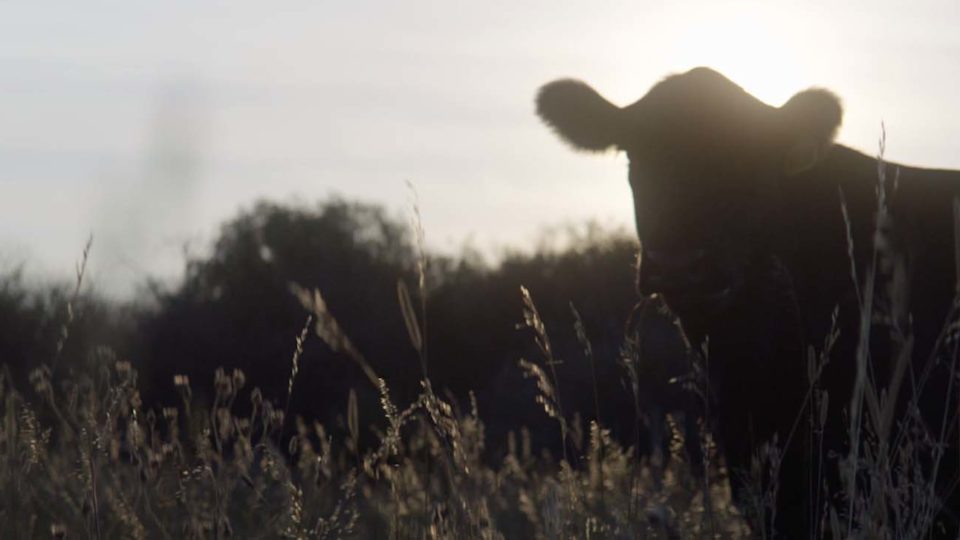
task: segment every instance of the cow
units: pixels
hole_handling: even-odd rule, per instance
[[[535,101],[539,117],[574,149],[595,153],[614,149],[626,152],[640,248],[636,285],[641,295],[659,295],[679,321],[691,345],[703,350],[713,417],[708,419],[729,471],[731,488],[755,531],[790,538],[809,538],[823,530],[826,503],[838,510],[843,530],[869,534],[870,524],[857,519],[857,493],[869,489],[868,473],[852,474],[850,456],[863,456],[867,429],[873,429],[873,448],[891,448],[905,440],[887,434],[910,428],[915,440],[935,440],[913,465],[935,478],[927,500],[932,518],[912,520],[905,534],[956,535],[957,420],[957,391],[953,388],[955,355],[944,354],[952,337],[946,326],[953,318],[957,288],[954,240],[954,202],[960,194],[960,171],[926,169],[884,162],[833,141],[842,119],[842,104],[832,92],[817,87],[801,91],[778,107],[765,104],[713,69],[702,67],[664,78],[632,105],[617,107],[583,82],[566,78],[543,85]],[[764,511],[749,512],[757,457],[771,449],[776,502]],[[885,516],[904,513],[887,499]],[[891,439],[890,446],[876,445],[879,439]]]

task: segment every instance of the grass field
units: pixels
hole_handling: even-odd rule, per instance
[[[384,298],[381,309],[399,310],[419,361],[406,369],[418,372],[420,395],[401,404],[391,394],[391,387],[342,327],[319,290],[291,286],[306,319],[301,332],[288,336],[289,356],[274,362],[287,382],[285,398],[270,401],[240,369],[218,369],[211,374],[213,399],[201,399],[193,392],[199,382],[179,373],[168,382],[174,404],[160,408],[144,406],[136,368],[109,348],[93,345],[83,352],[85,363],[68,367],[59,359],[76,323],[73,309],[84,278],[81,264],[73,294],[68,296],[53,356],[31,372],[28,387],[18,387],[6,365],[0,376],[0,525],[3,538],[333,538],[434,539],[503,538],[746,538],[770,535],[761,525],[751,532],[742,512],[764,513],[774,507],[779,450],[775,443],[759,446],[752,471],[736,471],[756,479],[751,499],[734,506],[722,457],[711,441],[709,412],[692,434],[672,414],[662,416],[669,439],[663,451],[640,451],[637,437],[620,441],[596,421],[612,390],[592,384],[593,411],[570,412],[558,372],[566,368],[555,355],[550,336],[572,332],[595,372],[593,349],[576,308],[573,328],[547,328],[530,291],[520,287],[521,319],[536,352],[514,367],[533,389],[542,422],[557,426],[556,452],[534,447],[528,427],[518,426],[508,434],[506,450],[491,456],[482,410],[471,392],[466,408],[432,386],[430,371],[448,359],[427,355],[429,299],[427,261],[420,244],[414,288],[398,279],[396,298]],[[933,483],[940,460],[949,430],[931,434],[913,411],[897,409],[895,396],[906,379],[879,381],[870,376],[855,382],[864,404],[851,439],[854,448],[822,448],[811,457],[838,469],[845,485],[829,488],[840,497],[823,499],[818,537],[917,538],[929,534],[940,503]],[[303,367],[303,343],[317,338],[353,367],[380,399],[376,418],[362,416],[355,388],[349,391],[339,428],[304,420],[290,411],[291,399],[311,388],[295,384]],[[638,410],[644,362],[630,335],[612,361],[620,363],[637,411],[636,429],[654,412]],[[817,374],[832,345],[830,338],[818,353],[810,352],[810,409],[800,417],[817,435],[829,397],[817,388]],[[909,331],[889,359],[902,376],[909,360]],[[695,435],[705,462],[692,464],[684,442]],[[941,344],[955,362],[956,342],[948,328]],[[863,321],[867,340],[872,320]]]
[[[360,449],[360,434],[368,420],[359,418],[354,393],[344,406],[350,437],[335,443],[322,425],[285,417],[283,404],[266,401],[240,371],[212,373],[217,392],[212,404],[202,408],[193,399],[190,379],[180,375],[172,382],[181,399],[179,406],[147,411],[140,402],[136,370],[106,349],[93,351],[90,371],[67,378],[44,366],[30,376],[38,401],[28,401],[5,380],[0,383],[3,417],[0,427],[0,485],[4,486],[0,524],[9,538],[173,538],[598,538],[741,537],[747,531],[732,506],[722,477],[711,478],[707,498],[686,464],[678,429],[668,459],[645,457],[638,461],[633,450],[616,443],[602,426],[571,424],[560,415],[560,393],[549,373],[554,367],[550,356],[521,363],[537,388],[545,420],[562,422],[569,456],[534,455],[525,429],[510,435],[509,451],[494,464],[483,459],[484,429],[481,410],[458,411],[436,394],[425,377],[420,398],[404,407],[393,402],[389,388],[344,335],[317,292],[298,291],[313,320],[290,342],[293,353],[290,388],[296,375],[301,343],[314,330],[332,347],[345,352],[379,389],[386,428],[374,448]],[[549,337],[526,290],[526,322],[535,329],[543,351],[550,355]],[[411,339],[418,344],[420,327],[405,288],[399,297],[410,322]],[[281,445],[279,435],[286,421],[296,426],[297,435]],[[239,394],[249,398],[249,415],[236,413]]]

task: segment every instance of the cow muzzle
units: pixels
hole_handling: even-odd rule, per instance
[[[718,257],[704,249],[676,250],[658,250],[642,248],[637,270],[637,288],[641,295],[659,294],[670,308],[678,315],[682,317],[686,314],[696,312],[701,315],[715,314],[730,305],[742,283],[742,278]]]

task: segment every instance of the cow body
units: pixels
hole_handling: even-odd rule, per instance
[[[751,465],[770,442],[781,449],[775,458],[776,505],[753,515],[754,528],[772,526],[778,536],[806,538],[820,530],[825,480],[831,504],[851,492],[837,459],[822,455],[828,450],[843,458],[850,453],[850,426],[871,424],[871,419],[851,423],[851,404],[895,410],[898,418],[887,425],[873,417],[872,430],[886,433],[892,446],[903,442],[896,429],[912,425],[945,451],[938,459],[935,449],[918,458],[917,469],[937,476],[934,492],[945,505],[931,530],[955,537],[958,523],[949,503],[957,470],[956,389],[950,384],[954,362],[942,330],[951,315],[955,296],[954,201],[960,193],[960,172],[888,164],[832,141],[842,115],[838,99],[820,89],[802,91],[779,108],[764,104],[713,70],[700,68],[662,80],[636,103],[619,109],[581,82],[566,80],[545,85],[538,97],[538,114],[576,149],[599,151],[614,147],[627,153],[641,249],[637,280],[640,293],[661,295],[678,318],[692,344],[706,343],[707,382],[713,403],[712,426],[728,467],[735,496],[742,502],[751,499]],[[870,379],[864,395],[854,391],[859,372]],[[909,354],[910,362],[897,362],[900,354]]]

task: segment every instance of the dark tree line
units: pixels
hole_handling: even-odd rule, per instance
[[[397,299],[397,280],[404,280],[416,297],[418,251],[407,225],[391,219],[378,207],[335,200],[312,206],[285,206],[262,201],[225,224],[209,255],[188,261],[185,280],[174,288],[155,286],[133,307],[110,306],[86,295],[79,298],[62,362],[79,367],[96,344],[107,344],[139,369],[145,402],[163,404],[177,399],[172,382],[174,374],[188,374],[194,394],[210,396],[215,368],[242,369],[248,388],[260,387],[266,397],[285,405],[295,341],[308,316],[290,290],[291,283],[320,290],[347,335],[389,385],[396,402],[407,403],[419,393],[420,362],[409,338]],[[601,421],[627,437],[633,421],[632,398],[618,359],[624,336],[624,325],[636,302],[633,280],[636,245],[631,235],[593,233],[574,238],[565,249],[512,254],[493,267],[474,257],[440,257],[427,254],[427,362],[433,386],[463,407],[469,406],[469,393],[473,391],[493,447],[501,445],[507,431],[531,425],[535,444],[547,444],[557,438],[556,429],[535,402],[536,385],[522,377],[518,359],[539,360],[531,332],[517,326],[522,321],[521,284],[530,290],[552,339],[557,357],[564,363],[557,369],[567,417],[578,411],[587,422],[595,416],[593,372],[595,368]],[[0,359],[23,384],[31,367],[53,357],[63,324],[69,287],[33,292],[13,273],[0,284]],[[348,393],[352,387],[359,395],[361,423],[374,425],[382,416],[375,391],[358,367],[311,335],[305,344],[289,407],[290,412],[320,421],[342,434]],[[592,369],[574,332],[571,303],[579,312],[596,361]]]

